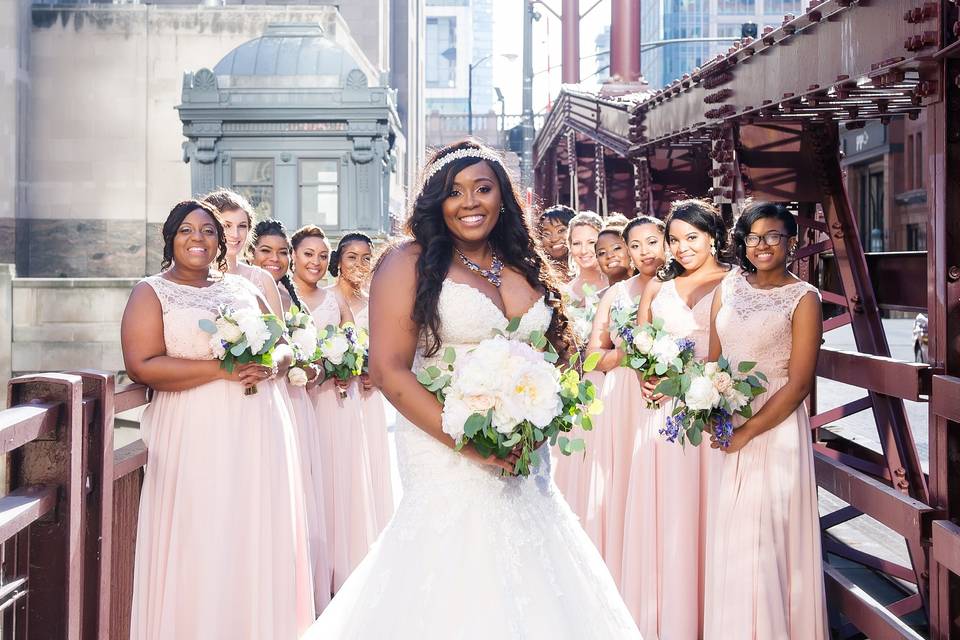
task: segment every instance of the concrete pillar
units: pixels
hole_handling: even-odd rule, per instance
[[[12,375],[13,308],[13,279],[15,275],[15,266],[11,264],[0,264],[0,408],[5,408],[7,400],[7,383]]]

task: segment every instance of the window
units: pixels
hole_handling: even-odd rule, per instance
[[[456,44],[456,17],[450,16],[427,16],[426,21],[426,45],[425,52],[426,64],[425,83],[427,88],[452,88],[456,86],[457,49]]]
[[[911,251],[923,251],[927,249],[926,242],[926,224],[920,223],[910,223],[906,225],[907,239],[907,245],[906,250]]]
[[[922,133],[918,132],[915,136],[915,143],[914,148],[915,152],[914,167],[915,172],[913,182],[913,188],[920,189],[924,188],[924,173],[925,159],[924,155]]]
[[[914,163],[915,158],[914,149],[914,136],[911,134],[907,136],[905,159],[905,189],[910,190],[914,189],[914,178],[915,174]]]
[[[273,213],[274,191],[274,158],[239,158],[233,160],[232,169],[232,186],[235,191],[246,198],[261,219],[271,218]]]
[[[299,168],[300,202],[300,225],[313,224],[321,226],[333,227],[339,225],[339,179],[338,160],[330,159],[305,159],[300,161]]]
[[[782,17],[788,13],[798,15],[802,12],[800,0],[765,0],[764,5],[764,14],[766,15]]]
[[[717,25],[717,30],[716,37],[728,37],[731,41],[736,40],[740,40],[742,36],[742,27],[741,23],[721,23]]]
[[[718,0],[717,5],[717,12],[721,15],[754,15],[756,12],[756,0]]]

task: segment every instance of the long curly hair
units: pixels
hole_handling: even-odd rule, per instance
[[[728,263],[732,260],[729,245],[729,233],[719,209],[707,200],[697,199],[674,201],[671,205],[671,211],[665,222],[664,235],[665,247],[669,253],[669,235],[671,223],[675,221],[682,221],[709,235],[714,241],[716,250],[715,259],[721,263]],[[684,273],[685,269],[677,259],[671,259],[661,267],[657,274],[659,280],[666,281],[674,278]]]
[[[424,334],[426,355],[434,355],[439,351],[441,322],[438,312],[439,297],[453,258],[454,242],[443,216],[442,205],[449,195],[456,176],[466,168],[484,160],[474,157],[454,159],[422,184],[404,228],[421,249],[416,266],[416,293],[412,318]],[[501,162],[487,162],[497,179],[502,197],[502,209],[497,222],[488,239],[493,249],[504,263],[520,272],[532,287],[545,289],[547,303],[554,311],[546,336],[562,356],[576,352],[575,341],[561,300],[559,279],[528,226],[519,192]],[[474,140],[465,140],[448,145],[434,152],[426,165],[427,169],[445,156],[462,149],[478,149],[494,154],[491,149]]]
[[[184,219],[192,212],[198,209],[205,211],[211,217],[217,233],[218,247],[216,258],[217,268],[221,273],[225,273],[228,268],[226,257],[226,237],[222,222],[216,209],[208,203],[194,199],[178,202],[171,210],[162,227],[162,235],[164,243],[161,265],[161,271],[165,271],[172,265],[174,256],[173,247],[174,239]]]
[[[261,238],[268,236],[272,236],[279,237],[286,241],[289,250],[293,248],[290,239],[282,222],[278,220],[268,219],[257,223],[253,230],[252,237],[252,246],[255,248]],[[305,307],[297,293],[288,268],[288,270],[278,281],[287,291],[290,296],[292,302],[302,311]]]

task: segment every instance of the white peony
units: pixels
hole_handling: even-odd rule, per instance
[[[345,355],[350,348],[350,344],[347,338],[342,333],[338,333],[325,340],[321,346],[323,357],[335,365],[340,365],[343,361]]]
[[[218,317],[215,322],[217,334],[221,338],[231,344],[237,343],[241,338],[243,334],[240,328],[235,324],[222,317]]]
[[[508,389],[501,404],[509,406],[507,413],[521,416],[521,420],[527,420],[537,427],[546,427],[562,410],[559,381],[553,366],[541,359],[541,363],[527,363],[515,376],[512,381],[512,388]]]
[[[707,376],[697,376],[692,379],[689,388],[684,397],[684,402],[689,410],[711,410],[720,402],[720,394],[714,386],[713,382]]]
[[[642,354],[645,355],[649,354],[654,345],[654,338],[646,331],[637,331],[634,337],[633,342],[634,347]]]
[[[675,339],[669,336],[662,336],[654,341],[650,351],[659,363],[670,363],[680,355],[680,349]]]
[[[299,328],[294,330],[291,336],[291,342],[301,351],[303,358],[308,358],[313,355],[317,348],[318,339],[315,331],[305,328]]]
[[[294,386],[302,387],[306,385],[308,381],[307,373],[302,369],[298,367],[293,367],[289,369],[287,376],[289,382]]]
[[[251,309],[243,309],[234,312],[232,315],[233,319],[246,337],[251,353],[256,354],[261,350],[270,337],[270,332],[260,313]]]
[[[726,395],[733,387],[734,382],[731,376],[727,372],[719,371],[713,377],[713,383],[715,387],[720,394]]]
[[[717,362],[707,362],[704,366],[704,374],[708,377],[712,378],[720,371],[719,366]]]
[[[483,341],[458,362],[456,381],[458,387],[467,395],[475,395],[488,394],[499,395],[503,387],[505,380],[504,374],[511,356],[509,342],[505,337],[499,336]]]

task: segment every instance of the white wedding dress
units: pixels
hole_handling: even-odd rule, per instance
[[[500,477],[496,469],[470,461],[401,417],[396,429],[396,443],[404,495],[392,521],[305,637],[310,640],[338,639],[391,640],[549,639],[604,640],[637,639],[641,637],[597,550],[586,535],[551,478],[547,446],[540,451],[545,463],[528,477]],[[490,299],[471,286],[445,280],[438,305],[442,344],[463,352],[507,326],[507,320]],[[541,298],[521,319],[519,335],[548,328],[552,312]],[[418,354],[414,366],[415,371],[434,360]]]

